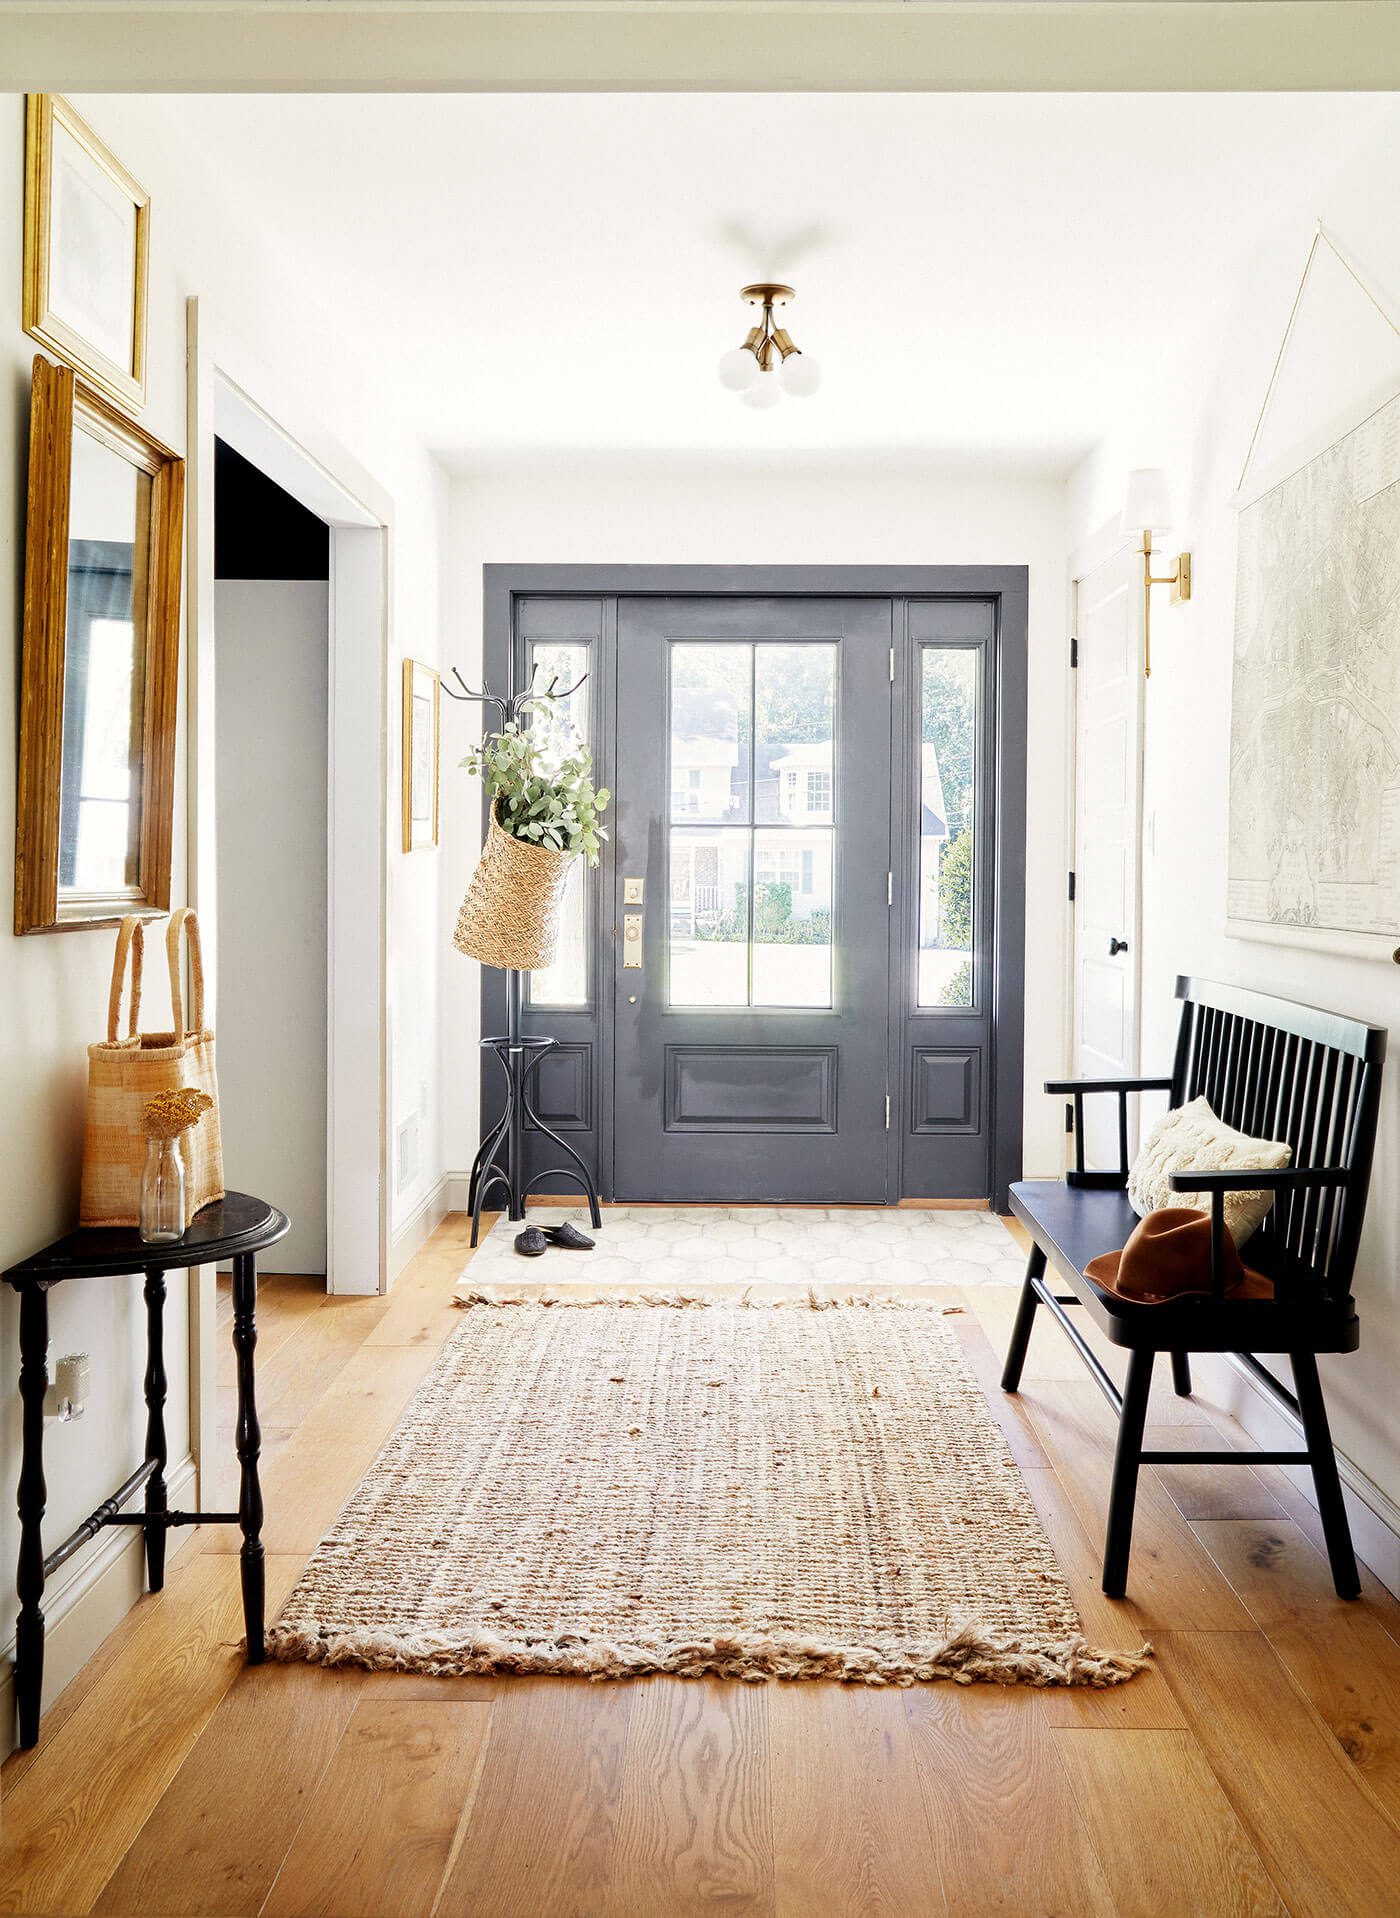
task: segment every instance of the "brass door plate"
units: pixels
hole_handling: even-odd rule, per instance
[[[623,919],[623,969],[641,969],[643,962],[643,915],[639,913],[625,913]]]
[[[623,904],[628,905],[641,905],[644,901],[644,877],[624,877],[623,884]]]

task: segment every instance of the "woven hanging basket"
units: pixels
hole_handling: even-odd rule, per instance
[[[525,971],[547,968],[554,960],[562,901],[569,868],[575,856],[514,838],[501,827],[496,800],[481,857],[459,911],[454,937],[456,949],[492,967]]]

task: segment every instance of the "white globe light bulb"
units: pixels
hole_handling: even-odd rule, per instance
[[[789,355],[783,362],[778,375],[784,390],[793,397],[806,397],[815,393],[821,383],[821,370],[818,364],[804,353],[797,351]]]
[[[742,346],[722,354],[718,364],[718,374],[721,385],[729,391],[743,392],[752,386],[759,373],[758,363],[752,351]]]
[[[744,391],[743,400],[746,405],[758,410],[768,410],[779,402],[780,392],[777,378],[771,373],[765,373]]]

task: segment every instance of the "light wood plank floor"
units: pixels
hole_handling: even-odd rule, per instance
[[[1019,1401],[995,1389],[1013,1299],[1005,1290],[966,1289],[952,1319],[985,1383],[1094,1638],[1113,1645],[1156,1644],[1155,1669],[1111,1693],[942,1685],[906,1690],[646,1680],[611,1686],[557,1679],[447,1680],[240,1663],[236,1535],[208,1530],[181,1537],[164,1595],[145,1597],[47,1713],[42,1746],[4,1766],[0,1911],[27,1914],[327,1918],[749,1913],[795,1918],[857,1914],[1096,1918],[1391,1918],[1400,1904],[1400,1604],[1373,1580],[1352,1607],[1332,1596],[1313,1510],[1279,1471],[1180,1466],[1144,1474],[1130,1602],[1104,1600],[1096,1581],[1112,1425],[1053,1326],[1038,1328]],[[466,1257],[465,1226],[449,1219],[385,1300],[328,1300],[310,1279],[269,1279],[260,1298],[259,1374],[265,1433],[269,1605],[275,1608],[457,1321],[450,1288]],[[1250,1444],[1220,1408],[1163,1390],[1149,1413],[1165,1444]]]

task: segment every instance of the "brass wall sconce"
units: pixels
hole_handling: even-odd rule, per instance
[[[1144,675],[1151,677],[1150,629],[1151,589],[1156,584],[1169,584],[1171,604],[1183,603],[1191,598],[1191,556],[1189,552],[1179,554],[1171,571],[1160,575],[1152,573],[1153,533],[1166,533],[1171,528],[1171,506],[1165,474],[1161,469],[1137,469],[1130,474],[1125,505],[1120,525],[1121,533],[1138,535],[1143,562],[1144,602]]]
[[[774,314],[795,300],[794,288],[780,283],[754,283],[741,289],[741,297],[749,306],[762,308],[762,320],[750,329],[742,345],[722,355],[717,370],[722,387],[741,394],[746,405],[764,410],[778,403],[781,390],[795,397],[809,397],[819,387],[821,375],[817,364],[798,348],[785,328],[774,323]]]

